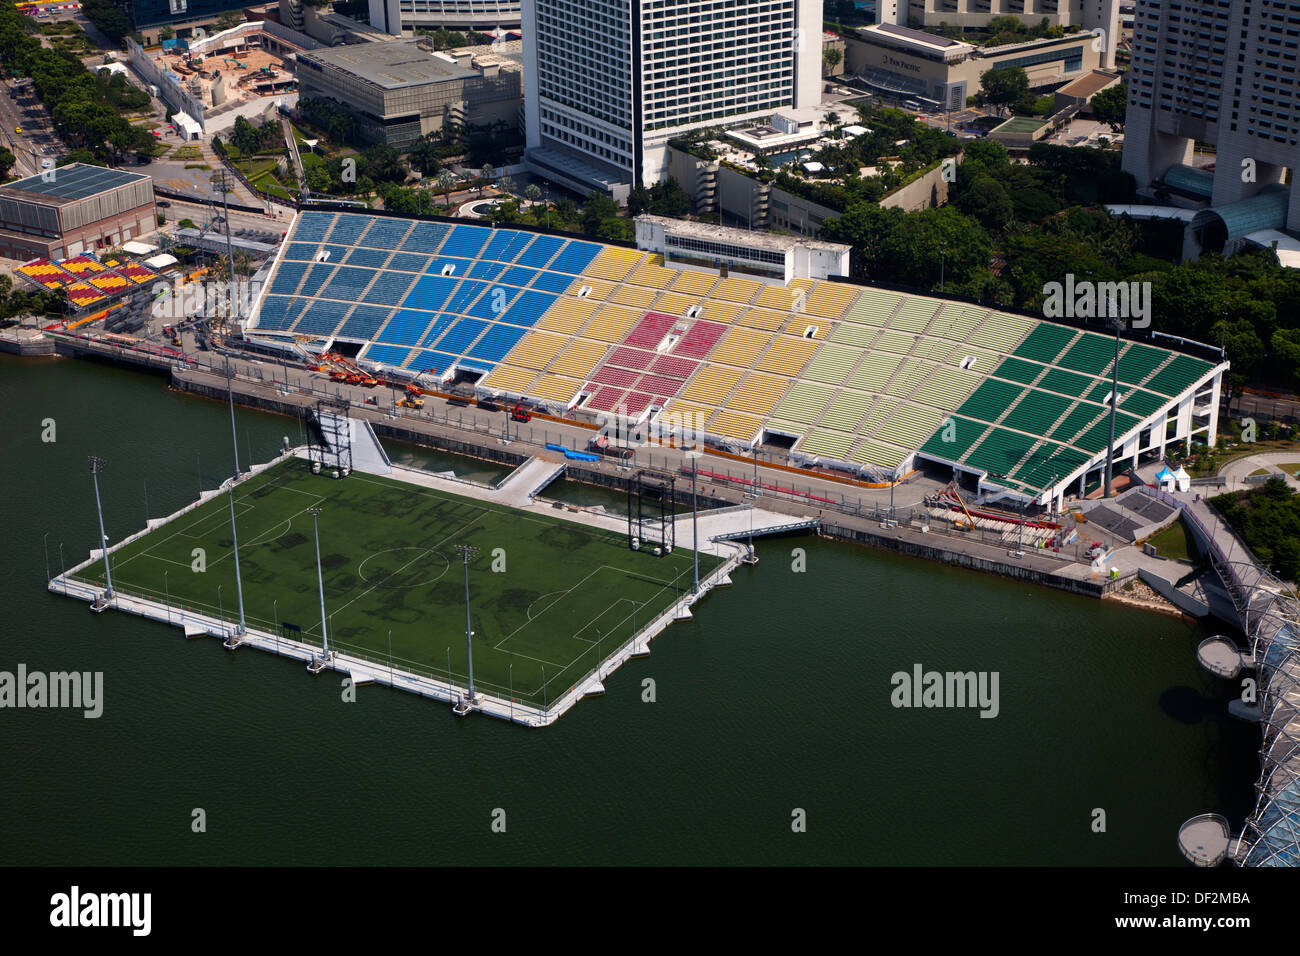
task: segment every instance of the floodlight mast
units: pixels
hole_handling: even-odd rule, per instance
[[[468,691],[469,701],[473,701],[475,696],[473,678],[472,644],[471,639],[472,635],[469,597],[468,574],[469,562],[475,558],[480,553],[480,549],[471,545],[461,544],[455,546],[456,552],[462,557],[464,568],[465,604],[466,612],[466,633],[468,664]]]
[[[246,626],[238,543],[234,502],[234,487],[239,475],[239,467],[237,441],[234,416],[233,393],[231,386],[231,366],[227,355],[226,362],[226,369],[232,431],[232,446],[234,454],[235,473],[232,477],[228,490],[232,535],[232,546],[236,579],[239,620],[235,633],[236,637],[246,633]],[[228,644],[232,649],[236,645]]]
[[[101,549],[104,557],[106,580],[106,590],[104,596],[105,601],[111,600],[113,596],[113,590],[109,560],[107,536],[105,532],[102,515],[102,508],[98,486],[97,477],[98,472],[105,465],[105,460],[97,456],[87,456],[91,466],[92,480],[95,492],[99,528]]]
[[[315,549],[318,577],[318,582],[320,601],[323,647],[324,656],[328,658],[329,654],[325,606],[319,544],[319,536],[317,519],[323,510],[319,508],[308,508],[308,513],[312,515],[315,541]]]

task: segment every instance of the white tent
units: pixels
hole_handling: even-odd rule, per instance
[[[1171,471],[1166,464],[1155,476],[1157,482],[1161,489],[1167,492],[1175,491],[1186,492],[1190,490],[1190,477],[1181,466]]]
[[[186,141],[200,140],[202,135],[202,128],[199,123],[184,112],[178,112],[173,115],[171,123]]]
[[[144,256],[157,251],[158,247],[155,245],[135,240],[130,240],[122,244],[123,251],[132,255]]]
[[[169,254],[164,253],[145,260],[145,264],[156,271],[161,271],[177,264],[178,262],[177,258]]]

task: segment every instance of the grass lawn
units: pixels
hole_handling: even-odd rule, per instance
[[[1272,474],[1271,469],[1267,468],[1259,468],[1249,473],[1249,477],[1254,477]]]
[[[1158,555],[1168,558],[1188,560],[1191,556],[1189,552],[1187,533],[1181,518],[1173,524],[1147,539],[1157,550]]]
[[[235,496],[246,619],[251,627],[270,632],[286,621],[302,629],[291,635],[317,645],[322,637],[311,508],[319,506],[320,553],[331,647],[386,663],[390,628],[393,661],[399,668],[445,678],[449,659],[453,682],[466,682],[464,572],[454,547],[463,543],[480,548],[469,569],[475,681],[490,692],[507,695],[513,666],[514,697],[535,704],[556,698],[595,666],[598,636],[602,654],[608,654],[690,586],[692,553],[684,548],[659,558],[629,549],[624,535],[430,490],[388,478],[356,473],[343,480],[311,475],[308,463],[293,459],[239,485]],[[228,496],[219,496],[113,554],[113,582],[119,589],[235,620],[237,611]],[[103,585],[102,561],[77,576]],[[701,553],[701,574],[713,569],[720,559]],[[205,551],[205,569],[195,572],[195,548]]]

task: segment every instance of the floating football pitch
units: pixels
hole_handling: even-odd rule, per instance
[[[450,656],[451,680],[464,687],[466,676],[464,570],[454,546],[465,543],[480,549],[468,568],[476,687],[490,693],[540,705],[565,692],[605,657],[691,587],[692,552],[684,548],[662,557],[629,549],[625,535],[436,491],[389,478],[357,473],[341,480],[311,474],[308,463],[294,458],[241,483],[234,492],[247,626],[320,646],[321,622],[311,510],[317,507],[330,648],[387,664],[390,652],[395,668],[445,680]],[[111,554],[114,588],[237,622],[237,602],[228,495],[220,495]],[[75,577],[103,585],[103,563],[97,562]],[[720,563],[714,555],[700,554],[701,577]]]

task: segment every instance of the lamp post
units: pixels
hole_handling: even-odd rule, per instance
[[[166,568],[164,571],[165,603],[167,610],[167,621],[170,625],[170,605],[169,594],[168,571]]]
[[[102,513],[102,506],[98,486],[97,475],[105,463],[105,459],[95,456],[87,456],[91,465],[92,479],[95,491],[101,548],[103,552],[105,566],[106,584],[106,590],[103,597],[104,602],[111,600],[113,596],[107,537],[104,528]]]
[[[471,545],[462,544],[454,546],[456,551],[462,558],[464,570],[465,605],[466,613],[466,633],[468,664],[468,691],[469,699],[472,703],[475,696],[473,679],[472,636],[469,598],[468,571],[469,562],[480,553],[480,549]]]
[[[328,659],[329,655],[325,606],[319,544],[318,517],[323,509],[317,508],[308,508],[308,513],[312,515],[315,541],[315,551],[318,575],[318,582],[320,601],[323,648],[324,659]]]
[[[1117,408],[1117,394],[1121,320],[1117,317],[1113,320],[1115,327],[1115,339],[1114,360],[1112,368],[1112,384],[1109,423],[1109,439],[1107,448],[1106,467],[1104,477],[1104,490],[1103,497],[1107,499],[1112,495],[1112,478]]]

